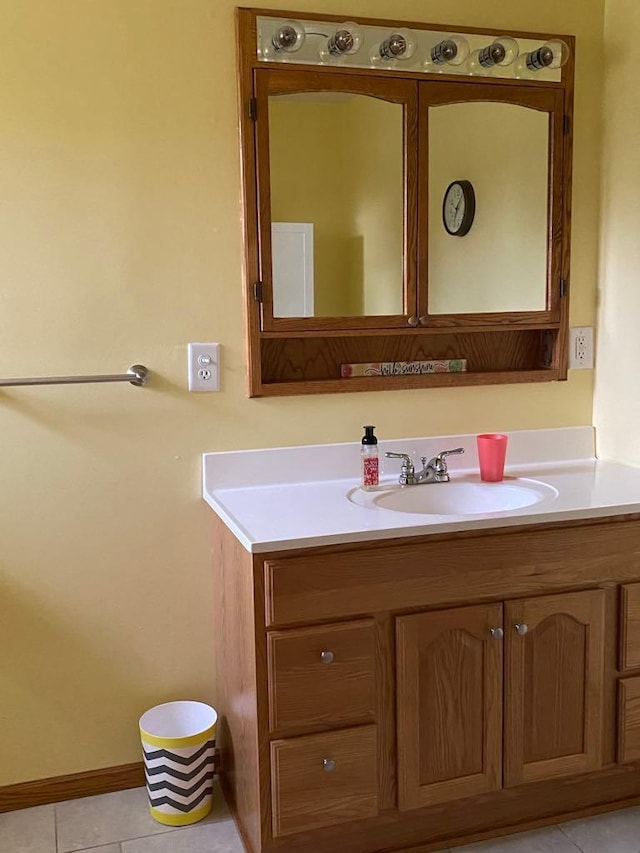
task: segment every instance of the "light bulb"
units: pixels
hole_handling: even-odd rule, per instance
[[[304,28],[299,22],[292,20],[288,20],[281,24],[271,38],[271,48],[277,55],[283,52],[292,53],[297,51],[304,45],[306,34]]]
[[[416,41],[412,31],[405,29],[400,29],[390,34],[388,38],[375,46],[370,58],[372,63],[376,64],[381,62],[397,60],[407,60],[411,58],[415,52],[416,46]]]
[[[519,48],[515,39],[508,37],[501,37],[496,39],[489,45],[470,54],[468,65],[469,73],[483,75],[485,76],[490,75],[496,66],[505,67],[511,65],[517,58],[519,54]]]
[[[447,36],[447,37],[431,48],[427,57],[423,64],[425,69],[433,71],[445,71],[444,65],[458,66],[462,64],[469,57],[470,48],[469,43],[466,38],[460,35]]]
[[[565,65],[569,58],[570,50],[567,44],[563,41],[559,39],[553,39],[543,45],[535,50],[520,56],[516,65],[516,76],[530,76],[531,74],[543,69],[557,69]]]
[[[360,50],[363,40],[362,32],[354,22],[347,22],[337,27],[335,33],[325,42],[321,46],[319,50],[320,60],[325,61],[338,60],[346,56],[355,54]]]

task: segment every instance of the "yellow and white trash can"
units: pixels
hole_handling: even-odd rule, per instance
[[[212,808],[212,782],[214,775],[215,732],[217,719],[217,712],[208,705],[193,701],[177,701],[159,705],[145,712],[140,719],[139,724],[143,752],[146,783],[151,816],[162,824],[177,826],[192,824],[204,818]]]

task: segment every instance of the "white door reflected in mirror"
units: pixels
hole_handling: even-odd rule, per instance
[[[314,282],[313,223],[272,222],[271,230],[272,238],[272,261],[273,307],[274,316],[285,317],[314,317]]]

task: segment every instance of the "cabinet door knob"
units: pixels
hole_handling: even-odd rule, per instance
[[[500,627],[496,627],[498,628],[491,628],[490,631],[491,637],[495,639],[502,639],[504,636],[504,632],[502,628]]]
[[[414,316],[410,316],[407,321],[410,326],[414,327],[418,326],[419,322],[419,321],[418,317]]]
[[[331,759],[323,758],[323,768],[325,772],[333,772],[335,769],[335,761]]]
[[[420,325],[425,326],[428,324],[428,316],[424,315],[419,316],[419,321]]]
[[[515,625],[515,629],[518,634],[523,636],[528,633],[528,626],[524,623],[516,623]]]
[[[334,661],[334,656],[333,652],[329,651],[322,651],[320,655],[320,659],[323,664],[330,664]]]

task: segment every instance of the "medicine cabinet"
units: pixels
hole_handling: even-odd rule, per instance
[[[549,34],[510,33],[427,24],[363,19],[347,23],[330,16],[238,9],[238,34],[245,238],[246,305],[250,396],[256,396],[557,380],[565,379],[568,304],[574,38]]]

